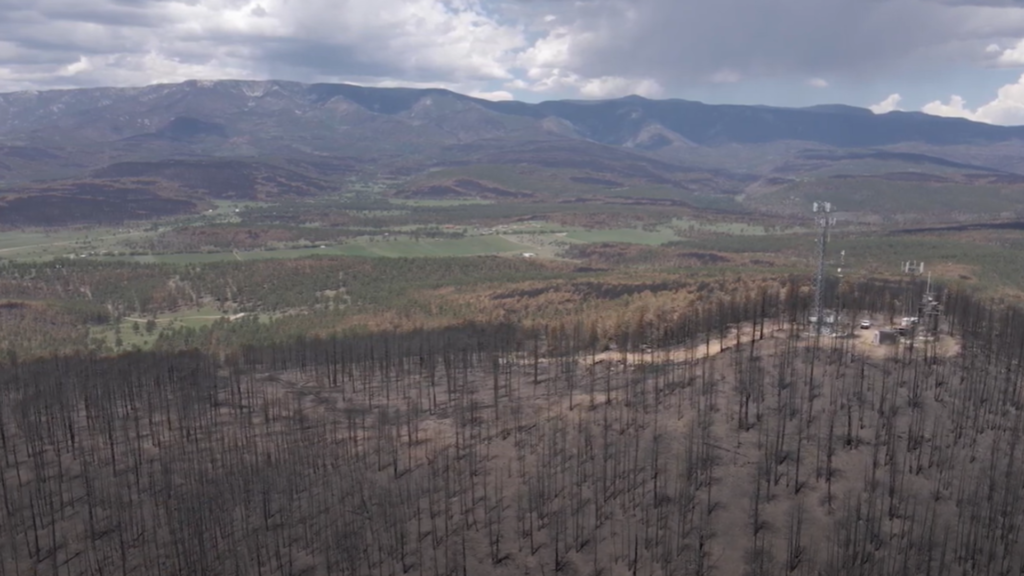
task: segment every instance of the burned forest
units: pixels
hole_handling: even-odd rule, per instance
[[[583,321],[532,325],[470,324],[455,328],[310,338],[225,353],[143,351],[110,358],[83,354],[29,360],[6,356],[0,369],[0,492],[0,575],[363,575],[470,576],[491,574],[646,575],[1008,575],[1024,571],[1024,326],[1019,309],[992,304],[951,288],[939,291],[944,311],[936,336],[885,346],[865,344],[855,328],[839,336],[810,334],[804,321],[810,303],[796,281],[783,281],[738,295],[705,299],[678,316],[641,318],[610,343]],[[890,318],[924,287],[866,280],[837,287],[835,296],[850,318]]]

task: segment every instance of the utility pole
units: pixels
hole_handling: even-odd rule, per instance
[[[829,234],[831,227],[835,225],[836,219],[830,215],[833,207],[830,202],[814,202],[813,207],[816,223],[821,228],[821,234],[818,241],[819,250],[818,259],[818,265],[814,282],[815,295],[814,293],[815,334],[820,335],[824,324],[824,298],[826,278],[826,266],[827,244],[829,240]]]

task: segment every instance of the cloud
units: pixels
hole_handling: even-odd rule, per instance
[[[70,0],[2,0],[0,10],[0,91],[33,88],[147,83],[181,77],[281,78],[310,81],[368,77],[456,83],[468,89],[496,80],[509,82],[514,55],[528,44],[521,26],[500,22],[475,0],[160,0],[92,0],[87,3]]]
[[[900,94],[895,93],[890,95],[882,101],[876,104],[869,106],[869,109],[876,114],[882,114],[901,109],[898,106],[902,98]]]
[[[696,82],[747,81],[782,78],[871,78],[885,72],[915,68],[939,72],[952,62],[983,63],[993,58],[983,47],[1013,36],[1024,37],[1024,10],[1014,6],[990,7],[926,0],[780,0],[768,3],[761,0],[583,0],[575,2],[539,2],[547,12],[560,5],[559,26],[547,32],[533,47],[557,58],[558,66],[585,77],[624,76],[653,79],[669,89],[691,85]]]
[[[34,88],[141,84],[187,78],[275,78],[304,81],[438,83],[466,92],[523,95],[533,92],[548,97],[613,97],[632,93],[656,97],[698,87],[782,79],[787,86],[838,87],[902,70],[939,74],[951,65],[1024,66],[1024,6],[1005,0],[721,0],[315,0],[0,0],[0,91]]]
[[[995,61],[996,65],[1007,66],[1017,66],[1024,65],[1024,40],[1020,40],[1014,46],[1004,49],[997,44],[991,44],[986,48],[986,52],[990,54],[997,54]]]
[[[947,117],[956,117],[972,119],[977,115],[974,112],[966,108],[966,101],[958,95],[951,96],[948,104],[942,102],[937,100],[929,103],[922,107],[922,112],[932,115]]]
[[[1014,83],[1003,86],[998,91],[995,99],[974,109],[969,108],[965,99],[957,95],[951,96],[948,102],[934,101],[925,105],[921,110],[926,113],[939,116],[963,118],[975,121],[1004,125],[1024,125],[1024,74]]]
[[[631,95],[638,95],[646,97],[656,98],[663,95],[663,89],[656,81],[648,79],[632,79],[614,76],[606,76],[602,77],[583,80],[579,80],[577,85],[580,92],[583,96],[595,98],[607,98]]]
[[[525,90],[540,93],[575,93],[586,98],[600,99],[636,95],[652,98],[664,96],[664,89],[657,81],[650,79],[629,78],[616,76],[604,76],[596,78],[587,78],[559,69],[551,69],[540,72],[534,71],[529,75],[532,81],[516,80],[506,86],[516,90]]]
[[[650,97],[657,97],[663,94],[663,87],[655,79],[626,75],[602,75],[589,77],[581,75],[572,71],[571,51],[574,43],[580,41],[580,37],[574,37],[567,27],[557,26],[517,56],[516,67],[523,72],[523,78],[510,84],[509,88],[539,92],[575,92],[585,97],[594,98],[618,97],[633,94]]]
[[[498,91],[472,91],[468,93],[469,96],[481,99],[495,101],[503,101],[514,100],[514,95],[507,91],[500,90]]]

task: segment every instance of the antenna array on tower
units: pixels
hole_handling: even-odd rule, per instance
[[[907,261],[902,263],[902,270],[904,274],[914,275],[918,275],[923,274],[925,269],[925,265],[923,261]]]
[[[825,320],[824,300],[826,273],[826,264],[827,244],[829,240],[829,234],[831,227],[835,225],[836,221],[835,217],[829,215],[833,208],[830,202],[813,202],[813,210],[817,224],[821,229],[821,235],[818,241],[819,245],[818,264],[814,284],[814,315],[815,333],[822,334]]]

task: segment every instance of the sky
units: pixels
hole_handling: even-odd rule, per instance
[[[376,86],[442,87],[484,98],[535,101],[566,98],[611,98],[634,94],[654,98],[681,98],[706,102],[790,106],[837,103],[868,107],[877,112],[912,110],[1005,125],[1024,125],[1024,0],[0,0],[0,92],[98,86],[135,86],[192,79],[274,79],[307,82],[348,82]]]

